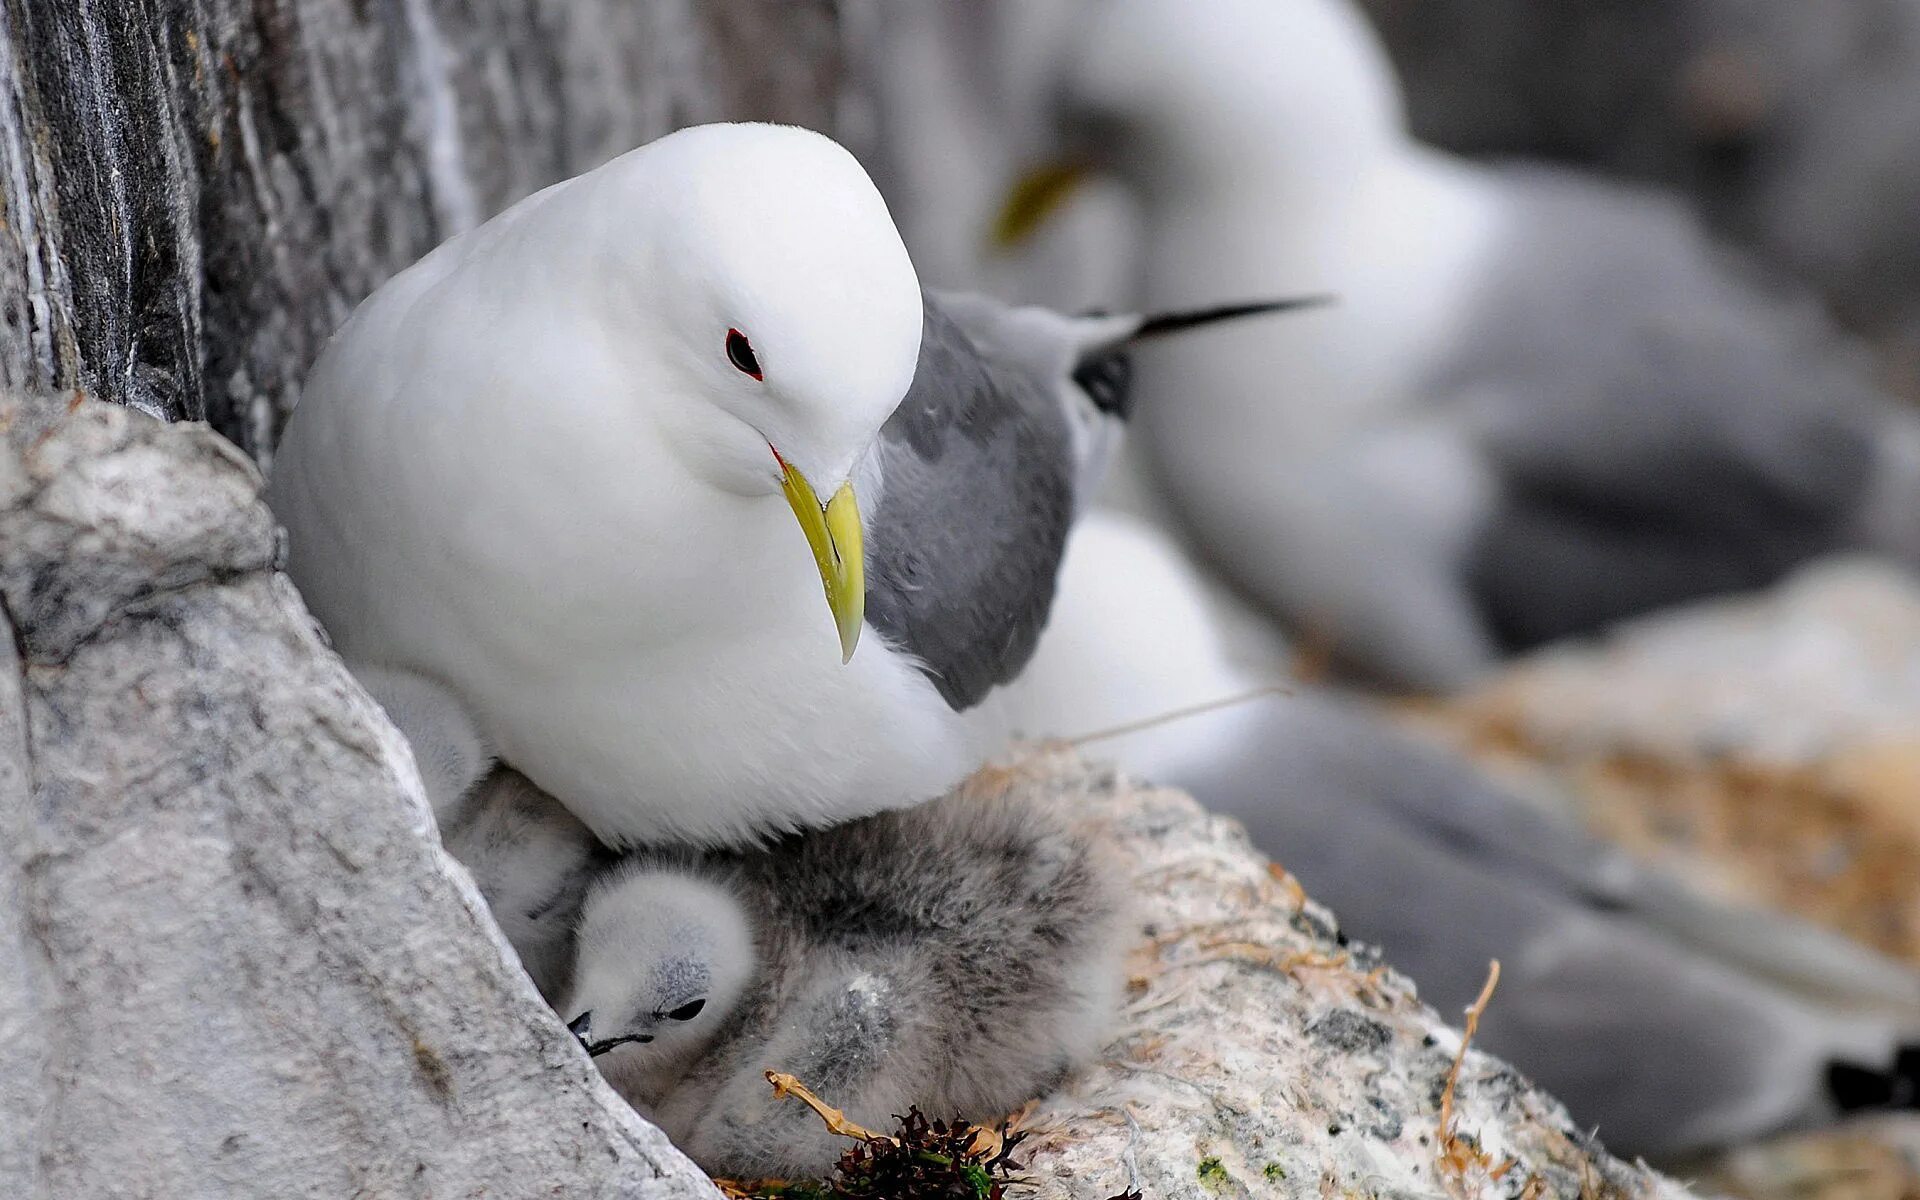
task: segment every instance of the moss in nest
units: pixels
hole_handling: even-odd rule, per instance
[[[1263,1169],[1263,1176],[1271,1182],[1287,1179],[1286,1171],[1280,1163],[1267,1163]]]
[[[1199,1161],[1197,1168],[1197,1176],[1201,1184],[1211,1190],[1217,1190],[1229,1184],[1229,1176],[1221,1160],[1217,1157],[1207,1157]]]
[[[1013,1152],[1025,1135],[1007,1128],[987,1129],[956,1118],[950,1122],[928,1119],[913,1106],[892,1135],[865,1129],[823,1101],[792,1075],[771,1071],[765,1074],[777,1097],[799,1099],[815,1111],[831,1133],[857,1142],[839,1160],[829,1181],[715,1181],[729,1200],[1004,1200],[1005,1184],[1021,1182]],[[1135,1185],[1108,1200],[1143,1200]]]
[[[840,1200],[1001,1200],[1004,1186],[1019,1168],[1011,1153],[1022,1136],[982,1130],[965,1122],[930,1121],[912,1107],[892,1137],[868,1139],[847,1151],[836,1167],[832,1196]]]
[[[826,1104],[792,1076],[768,1071],[768,1079],[778,1096],[796,1098],[812,1107],[831,1132],[857,1143],[843,1154],[829,1180],[816,1183],[788,1181],[718,1181],[724,1193],[735,1200],[1003,1200],[1004,1185],[1014,1180],[1019,1166],[1012,1153],[1024,1135],[978,1127],[964,1121],[929,1120],[915,1107],[900,1119],[894,1134],[880,1134],[849,1121],[843,1112]]]

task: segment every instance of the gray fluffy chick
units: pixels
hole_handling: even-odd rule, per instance
[[[574,987],[561,1011],[587,1039],[609,1081],[709,1172],[750,1177],[822,1174],[845,1148],[804,1105],[775,1099],[764,1072],[789,1071],[860,1123],[879,1128],[914,1104],[931,1114],[990,1123],[1053,1086],[1104,1042],[1122,990],[1123,915],[1120,895],[1097,839],[1045,804],[963,791],[928,804],[781,841],[762,851],[692,857],[633,856],[593,888],[580,919]]]

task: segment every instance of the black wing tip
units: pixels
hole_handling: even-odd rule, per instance
[[[1920,1046],[1907,1045],[1901,1047],[1890,1069],[1875,1069],[1838,1061],[1827,1064],[1825,1081],[1829,1097],[1842,1113],[1908,1110],[1920,1109]]]
[[[1329,306],[1337,302],[1337,297],[1325,293],[1223,304],[1196,309],[1170,311],[1148,315],[1128,340],[1134,340],[1170,334],[1217,323],[1257,316],[1315,309]]]

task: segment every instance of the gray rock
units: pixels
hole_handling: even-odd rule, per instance
[[[710,1196],[704,1177],[605,1087],[517,966],[466,875],[439,850],[414,766],[397,734],[328,650],[287,580],[272,571],[276,539],[252,465],[205,426],[172,427],[106,404],[0,401],[7,444],[0,466],[0,750],[0,1193],[12,1196]]]
[[[752,0],[377,0],[361,4],[328,0],[117,0],[109,4],[0,0],[0,327],[0,384],[50,391],[78,387],[172,418],[205,419],[262,461],[317,349],[365,294],[438,243],[532,191],[687,123],[724,119],[782,119],[835,133],[844,101],[840,7],[830,0],[767,4]]]
[[[1521,660],[1474,691],[1416,717],[1420,728],[1472,753],[1486,768],[1718,899],[1786,912],[1829,927],[1911,965],[1920,962],[1920,725],[1920,578],[1898,564],[1848,557],[1817,561],[1764,592],[1712,600],[1629,622],[1592,641],[1553,646]],[[1920,1115],[1904,1111],[1739,1147],[1686,1169],[1703,1193],[1803,1200],[1920,1192]]]
[[[1471,692],[1413,717],[1424,729],[1471,753],[1486,769],[1638,854],[1661,862],[1713,896],[1793,912],[1910,963],[1920,963],[1920,746],[1920,578],[1896,563],[1842,556],[1813,562],[1767,591],[1704,602],[1630,621],[1593,640],[1553,645],[1521,660]]]
[[[1272,1196],[1681,1197],[1682,1187],[1648,1170],[1612,1159],[1560,1106],[1497,1059],[1469,1050],[1455,1092],[1450,1139],[1440,1127],[1440,1102],[1462,1035],[1419,999],[1410,981],[1338,939],[1333,915],[1307,897],[1292,877],[1254,851],[1238,824],[1208,815],[1183,794],[1141,788],[1062,756],[1035,756],[1006,771],[1006,786],[1077,796],[1091,820],[1105,822],[1126,863],[1128,893],[1140,897],[1142,931],[1122,1027],[1102,1057],[1025,1117],[1035,1194],[1044,1200],[1104,1200],[1132,1186],[1149,1197]],[[1501,1020],[1497,990],[1483,1018],[1488,1027]]]

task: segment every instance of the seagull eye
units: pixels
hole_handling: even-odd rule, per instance
[[[701,998],[692,1001],[667,1013],[668,1018],[677,1021],[687,1021],[693,1019],[704,1009],[705,999]]]
[[[739,370],[757,380],[763,380],[763,372],[748,338],[737,329],[729,329],[725,344],[726,352],[731,363]]]

